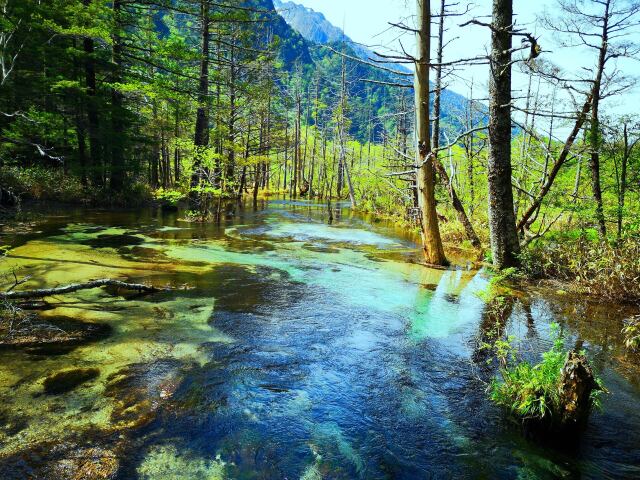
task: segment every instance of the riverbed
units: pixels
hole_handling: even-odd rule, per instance
[[[254,204],[228,204],[219,219],[204,223],[186,223],[183,212],[151,208],[113,212],[79,208],[35,210],[27,224],[3,232],[0,243],[14,247],[0,263],[4,290],[14,282],[14,275],[32,278],[18,289],[52,287],[104,277],[172,288],[149,296],[100,288],[47,298],[51,308],[39,313],[35,323],[65,319],[108,326],[108,336],[60,350],[0,350],[0,469],[2,478],[70,478],[79,472],[93,478],[148,479],[554,479],[609,479],[640,478],[640,381],[637,359],[625,354],[620,333],[628,308],[533,287],[519,293],[506,328],[532,360],[551,346],[550,325],[558,322],[570,345],[580,339],[610,394],[603,397],[602,410],[594,413],[583,436],[559,449],[525,439],[517,426],[487,399],[486,386],[493,373],[480,348],[485,306],[480,294],[490,281],[487,273],[460,259],[447,271],[421,266],[416,237],[393,226],[364,217],[339,204],[330,223],[326,204],[275,199]],[[97,374],[64,393],[45,393],[44,380],[56,372],[97,368]]]

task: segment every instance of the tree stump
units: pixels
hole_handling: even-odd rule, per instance
[[[561,372],[561,379],[559,389],[559,406],[560,410],[558,419],[562,427],[569,428],[580,425],[585,423],[590,413],[592,405],[591,395],[593,391],[602,390],[596,380],[592,370],[586,357],[574,351],[568,353],[567,358]]]

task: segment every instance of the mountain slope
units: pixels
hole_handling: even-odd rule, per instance
[[[374,59],[381,60],[373,51],[362,45],[355,42],[343,32],[343,30],[330,23],[323,14],[305,6],[289,1],[274,0],[274,5],[277,11],[284,20],[307,40],[313,43],[321,45],[336,44],[347,44],[360,59],[367,60]],[[405,73],[411,71],[404,66],[392,63],[388,64],[382,63],[385,67]]]
[[[363,46],[354,42],[339,28],[330,23],[323,14],[292,1],[273,0],[273,4],[280,15],[291,27],[309,42],[316,45],[332,45],[336,48],[347,48],[349,52],[362,59],[368,60],[376,57],[375,53]],[[464,130],[463,122],[470,103],[466,97],[450,90],[446,89],[442,93],[442,107],[443,141],[453,138]],[[397,76],[389,73],[385,73],[372,67],[359,68],[358,78],[365,79],[387,81],[391,83],[398,82]],[[486,124],[488,111],[485,106],[473,101],[474,125]],[[321,62],[324,56],[332,56],[336,54],[326,49],[311,46],[312,57],[316,63]],[[390,99],[397,95],[397,88],[388,86],[374,93]],[[381,64],[403,73],[411,72],[406,67],[396,64]],[[357,96],[366,95],[365,89],[361,89]]]

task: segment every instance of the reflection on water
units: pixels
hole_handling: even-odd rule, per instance
[[[55,308],[42,313],[43,319],[63,317],[109,325],[113,333],[106,339],[55,355],[10,351],[0,352],[0,465],[5,479],[40,475],[63,479],[80,452],[90,452],[104,468],[112,466],[120,479],[170,479],[533,478],[632,478],[640,476],[640,394],[637,369],[621,348],[619,333],[623,313],[610,306],[594,306],[538,291],[527,292],[515,305],[507,328],[533,356],[548,347],[549,324],[558,320],[571,338],[583,337],[596,367],[613,394],[604,399],[604,412],[595,415],[583,440],[564,453],[527,442],[485,398],[486,368],[473,363],[485,306],[476,293],[488,285],[484,274],[460,268],[447,271],[431,270],[416,264],[414,239],[385,224],[372,225],[345,209],[332,226],[327,225],[325,205],[274,200],[254,209],[239,205],[228,207],[223,222],[201,225],[181,222],[178,214],[150,210],[110,213],[82,210],[63,214],[48,212],[32,231],[2,239],[17,246],[0,268],[34,276],[25,288],[57,285],[96,278],[111,277],[171,286],[176,290],[152,296],[118,296],[98,289],[49,299]],[[100,374],[61,395],[43,395],[43,380],[57,371],[96,368]]]

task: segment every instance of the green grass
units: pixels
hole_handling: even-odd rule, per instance
[[[506,409],[513,415],[522,420],[540,420],[547,419],[552,420],[561,409],[559,394],[559,389],[561,381],[561,372],[567,356],[564,339],[560,333],[558,325],[554,324],[552,328],[554,341],[553,347],[542,355],[542,360],[535,365],[525,361],[517,361],[512,339],[496,341],[494,347],[496,355],[500,361],[499,377],[492,380],[489,389],[490,399],[496,404]],[[591,398],[594,405],[598,406],[598,391],[594,391]]]

